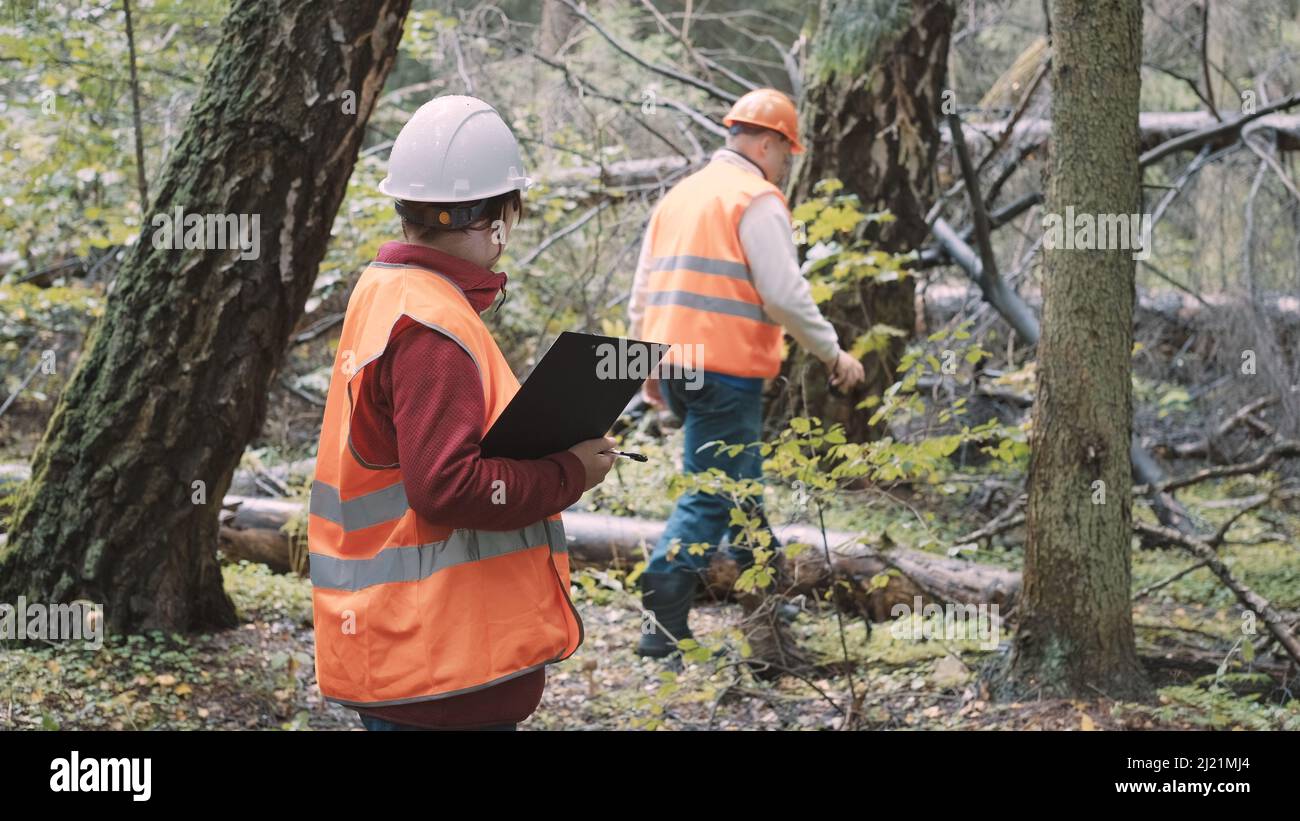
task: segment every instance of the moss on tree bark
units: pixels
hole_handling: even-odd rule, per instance
[[[807,149],[793,167],[788,193],[792,203],[808,199],[817,180],[834,176],[845,184],[845,192],[857,194],[867,212],[889,209],[898,220],[872,228],[866,237],[882,250],[899,253],[918,248],[930,233],[924,217],[936,194],[933,167],[940,143],[940,103],[945,84],[953,10],[944,0],[917,0],[902,4],[872,0],[821,0],[808,63],[808,77],[799,110]],[[829,423],[842,422],[851,441],[864,441],[874,433],[866,423],[870,415],[853,409],[864,395],[880,395],[895,379],[895,369],[908,340],[897,337],[884,350],[865,359],[866,381],[850,398],[839,398],[828,392],[826,367],[804,350],[793,349],[781,373],[790,382],[774,396],[769,416],[775,423],[794,415],[815,415]],[[836,294],[821,310],[838,330],[842,347],[847,349],[855,338],[879,322],[911,333],[915,323],[913,279],[891,282],[865,282]]]
[[[33,460],[33,476],[17,506],[9,542],[0,558],[0,600],[68,601],[82,597],[103,604],[108,628],[115,631],[208,629],[233,625],[235,610],[224,592],[216,554],[219,508],[243,449],[264,422],[268,386],[311,289],[373,105],[391,69],[410,0],[236,0],[186,126],[159,183],[141,235],[117,277],[105,315],[92,333]],[[171,250],[154,248],[152,215],[173,213],[178,206],[187,214],[259,214],[258,257],[241,260],[241,250]]]

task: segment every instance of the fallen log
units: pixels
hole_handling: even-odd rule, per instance
[[[314,472],[315,458],[306,458],[289,463],[262,469],[239,468],[233,475],[229,495],[243,497],[261,493],[278,492],[274,484],[299,483],[310,478]],[[0,494],[11,493],[23,482],[29,480],[31,471],[27,462],[0,463]]]
[[[241,530],[222,525],[219,529],[218,547],[228,557],[238,560],[245,560],[266,565],[271,570],[278,573],[287,573],[296,571],[289,563],[290,553],[289,538],[281,531],[263,529]]]
[[[13,493],[20,484],[27,481],[30,477],[30,466],[25,463],[0,463],[0,493]]]
[[[773,527],[782,544],[810,544],[789,561],[792,586],[784,593],[818,601],[827,590],[835,589],[834,604],[875,621],[889,621],[891,608],[897,604],[912,605],[917,595],[926,603],[997,605],[1002,616],[1012,610],[1020,588],[1019,572],[902,548],[880,550],[843,531],[827,532],[830,562],[819,530],[802,524]],[[645,558],[663,530],[664,522],[579,511],[565,511],[564,520],[569,553],[575,567],[630,569]],[[292,566],[290,539],[279,529],[302,512],[302,505],[288,501],[227,496],[221,538],[221,549],[228,557],[264,563],[284,573]],[[717,551],[709,571],[709,592],[719,598],[728,598],[740,571],[736,563]],[[893,570],[885,585],[872,587],[872,579]],[[834,584],[842,579],[848,586]]]
[[[1224,313],[1255,311],[1283,333],[1300,333],[1300,298],[1286,294],[1262,294],[1251,297],[1230,293],[1209,293],[1195,297],[1170,289],[1145,288],[1139,290],[1135,307],[1135,325],[1159,337],[1162,342],[1173,346],[1175,350],[1193,333],[1221,325]],[[980,298],[978,284],[971,282],[936,281],[917,294],[918,312],[923,317],[918,323],[917,334],[927,334],[949,322],[962,313],[971,298]],[[1041,308],[1041,294],[1035,289],[1026,289],[1020,296],[1035,312]]]
[[[1146,152],[1142,164],[1147,165],[1174,152],[1195,151],[1207,145],[1217,148],[1238,140],[1242,126],[1248,122],[1255,122],[1275,135],[1277,149],[1284,152],[1300,150],[1300,115],[1272,113],[1257,118],[1250,116],[1222,123],[1205,111],[1183,112],[1142,112],[1139,116],[1139,130],[1142,150]],[[669,155],[612,162],[604,166],[587,165],[554,170],[543,175],[544,182],[553,186],[585,185],[601,179],[607,187],[651,184],[662,181],[689,164],[682,156]],[[963,122],[962,129],[968,142],[979,145],[996,141],[1011,126],[1009,143],[1045,144],[1050,133],[1051,120],[1047,118],[1023,118],[1015,122],[1005,119],[983,122]],[[1275,111],[1295,102],[1288,98],[1272,106],[1260,108]],[[951,142],[951,136],[945,132],[940,135],[943,142]]]
[[[290,538],[283,528],[303,511],[301,503],[279,499],[234,496],[228,495],[224,500],[220,516],[219,549],[228,557],[265,564],[275,572],[306,574],[308,569],[305,548]]]
[[[903,575],[893,577],[880,595],[854,596],[856,609],[869,613],[874,620],[887,620],[889,607],[898,602],[910,603],[914,595],[945,602],[997,604],[1004,611],[1011,607],[1019,590],[1019,574],[1012,571],[903,548],[883,551],[863,543],[855,535],[841,531],[827,531],[827,545],[823,544],[821,531],[807,525],[776,525],[773,530],[784,545],[797,543],[811,545],[789,560],[792,583],[789,595],[821,595],[837,578],[867,586],[873,577],[894,569]],[[570,553],[576,566],[631,567],[647,555],[664,528],[663,522],[570,510],[563,515]],[[739,571],[734,562],[718,554],[710,567],[710,586],[716,594],[730,590]],[[830,564],[825,560],[829,546]]]

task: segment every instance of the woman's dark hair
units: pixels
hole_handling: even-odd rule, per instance
[[[512,190],[485,199],[443,203],[430,203],[398,200],[397,208],[407,238],[419,242],[430,242],[440,235],[453,231],[460,232],[490,227],[498,220],[504,219],[508,208],[512,205],[522,219],[523,211],[522,196],[518,190]],[[478,213],[469,223],[456,225],[464,216]]]

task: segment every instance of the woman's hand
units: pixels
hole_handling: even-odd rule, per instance
[[[616,441],[611,437],[606,436],[581,442],[567,449],[579,457],[585,469],[585,479],[584,492],[591,489],[604,480],[617,457],[611,453],[601,453],[616,447]]]

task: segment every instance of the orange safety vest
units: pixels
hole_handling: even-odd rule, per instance
[[[520,387],[492,336],[462,291],[439,273],[413,266],[373,262],[364,272],[350,297],[327,399],[310,502],[308,527],[318,685],[326,700],[350,706],[383,706],[442,698],[480,689],[570,657],[584,641],[583,624],[569,597],[569,563],[562,519],[558,513],[518,530],[500,531],[449,528],[432,524],[408,506],[400,465],[369,465],[351,448],[351,406],[370,370],[366,367],[380,357],[393,333],[417,322],[451,337],[469,353],[479,368],[486,411],[482,427],[485,433]]]
[[[673,187],[655,209],[648,226],[650,269],[641,334],[644,339],[673,345],[662,361],[744,377],[775,377],[780,371],[783,329],[766,315],[759,295],[750,277],[750,267],[739,238],[740,221],[748,205],[758,195],[773,191],[786,203],[781,190],[761,177],[726,162],[714,160]]]

